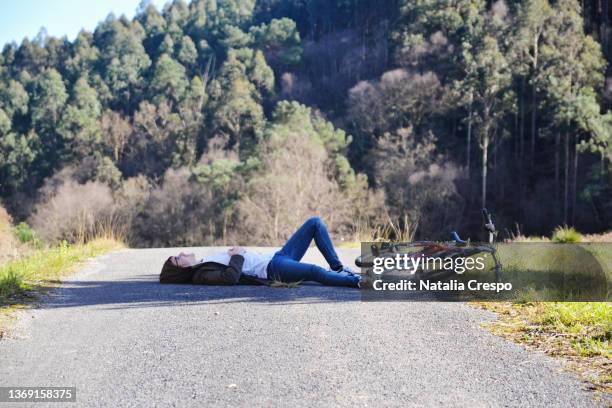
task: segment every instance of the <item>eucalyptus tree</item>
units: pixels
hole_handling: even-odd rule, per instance
[[[544,72],[541,62],[541,49],[546,40],[546,29],[553,17],[553,12],[548,0],[526,0],[518,5],[518,11],[516,19],[515,34],[513,38],[513,47],[516,51],[520,74],[527,78],[531,87],[531,101],[530,106],[531,110],[530,131],[530,158],[532,166],[535,156],[535,148],[537,136],[538,104],[537,98],[538,88],[542,86]],[[521,91],[521,101],[524,93],[524,82],[522,82]]]
[[[545,35],[547,40],[541,51],[542,62],[546,80],[546,90],[552,117],[552,123],[557,133],[557,140],[563,139],[565,164],[564,169],[563,218],[565,223],[569,221],[570,195],[570,166],[577,166],[576,158],[572,163],[570,156],[572,152],[570,144],[572,140],[574,145],[573,154],[577,154],[575,147],[579,142],[579,136],[574,125],[578,122],[585,100],[579,97],[591,93],[603,85],[605,64],[602,54],[600,45],[584,32],[580,5],[575,0],[558,0],[553,9],[553,17],[546,28]],[[587,137],[591,137],[591,132],[586,132]],[[572,172],[577,175],[577,169]]]
[[[76,82],[58,125],[58,133],[62,136],[66,158],[80,160],[86,156],[98,150],[101,142],[101,134],[99,126],[99,120],[102,109],[96,90],[90,86],[86,77],[81,77]]]

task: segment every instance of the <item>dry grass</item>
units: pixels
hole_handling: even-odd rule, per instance
[[[413,241],[419,222],[410,220],[408,216],[404,215],[395,219],[388,216],[386,223],[379,225],[373,226],[366,220],[358,220],[354,227],[353,235],[351,240],[338,245],[343,248],[359,248],[362,242],[377,242],[381,241],[385,242],[390,241],[405,242],[409,242]]]
[[[508,242],[550,242],[551,238],[543,236],[527,236],[523,234],[520,230],[518,223],[515,227],[515,231],[513,230],[508,232],[509,237]],[[608,232],[596,234],[587,234],[581,235],[581,242],[596,242],[600,243],[605,242],[612,243],[612,231],[608,231]]]
[[[291,282],[284,282],[277,280],[273,280],[270,284],[269,286],[275,288],[295,288],[299,287],[302,282],[303,281]]]
[[[16,249],[17,240],[12,232],[11,218],[10,216],[3,207],[0,207],[0,263],[5,260],[9,259],[13,256]]]
[[[3,207],[0,206],[0,265],[11,260],[21,257],[31,252],[31,247],[20,242],[15,233],[12,224],[12,220],[10,216]]]
[[[612,243],[612,231],[607,232],[599,234],[589,234],[583,235],[583,242],[603,242]]]
[[[538,237],[528,236],[524,235],[521,231],[519,224],[517,223],[514,230],[507,231],[510,238],[506,241],[511,242],[550,242],[550,238],[542,236]]]
[[[113,195],[109,187],[99,182],[88,182],[83,185],[71,180],[61,184],[54,192],[45,194],[43,200],[36,205],[34,214],[30,217],[30,221],[35,230],[46,242],[55,244],[65,240],[71,243],[83,243],[101,237],[122,240],[128,231],[125,220],[119,215]]]

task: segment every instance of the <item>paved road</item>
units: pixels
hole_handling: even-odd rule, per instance
[[[176,249],[123,250],[99,258],[69,280],[39,309],[24,312],[12,338],[0,340],[0,386],[77,386],[77,406],[200,406],[270,406],[293,407],[333,406],[424,406],[495,407],[504,406],[579,407],[599,405],[576,378],[562,371],[561,366],[540,353],[532,352],[489,334],[480,325],[495,318],[492,314],[457,303],[410,302],[361,303],[358,290],[307,285],[292,290],[250,286],[214,287],[157,284],[157,275],[161,262]],[[311,249],[306,257],[323,264],[323,259]],[[355,251],[345,251],[340,256],[346,261],[354,259]],[[195,253],[202,255],[215,249],[195,248]]]

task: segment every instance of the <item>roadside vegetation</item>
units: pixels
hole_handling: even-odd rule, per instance
[[[487,325],[491,332],[514,341],[542,351],[549,355],[562,358],[570,370],[577,372],[596,389],[612,393],[612,368],[609,363],[612,356],[612,305],[608,302],[538,302],[516,303],[481,302],[476,305],[497,313],[500,319]]]
[[[110,238],[97,238],[86,243],[74,244],[69,244],[65,241],[54,247],[35,251],[25,257],[13,260],[0,266],[0,308],[30,300],[38,292],[59,283],[60,279],[72,270],[78,263],[106,252],[121,247],[119,242]]]
[[[612,356],[612,302],[551,302],[537,301],[537,294],[532,294],[520,302],[473,302],[478,306],[497,313],[499,317],[497,321],[487,325],[491,332],[562,359],[570,370],[577,372],[596,389],[612,393],[612,367],[610,363]],[[612,243],[612,234],[582,235],[573,228],[557,227],[549,240],[545,237],[530,239],[521,236],[517,242],[551,242],[565,243],[588,242],[601,242]],[[612,247],[594,245],[591,252],[606,273],[608,292],[612,281]],[[529,255],[530,263],[538,263],[537,253]]]
[[[16,308],[24,307],[34,302],[48,289],[57,285],[62,278],[74,270],[77,265],[90,258],[123,246],[121,236],[111,229],[98,228],[98,236],[88,236],[82,235],[71,244],[66,241],[52,242],[46,242],[41,239],[36,232],[23,222],[14,227],[11,222],[11,218],[0,205],[0,339],[3,335],[3,327],[7,327],[6,320]]]

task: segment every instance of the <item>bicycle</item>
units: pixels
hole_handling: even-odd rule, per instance
[[[470,241],[462,240],[456,231],[451,232],[452,241],[447,242],[425,241],[420,241],[405,243],[375,242],[370,247],[371,253],[366,255],[362,254],[355,259],[356,266],[363,268],[374,268],[375,258],[395,258],[399,255],[415,259],[419,257],[446,259],[468,258],[480,254],[490,254],[494,261],[495,280],[500,283],[502,279],[502,266],[497,255],[497,248],[495,242],[497,235],[497,231],[492,221],[491,215],[487,209],[483,207],[482,211],[484,218],[484,228],[488,232],[489,244],[472,245]],[[428,270],[421,267],[414,270],[415,280],[427,279],[455,272],[440,268]]]

